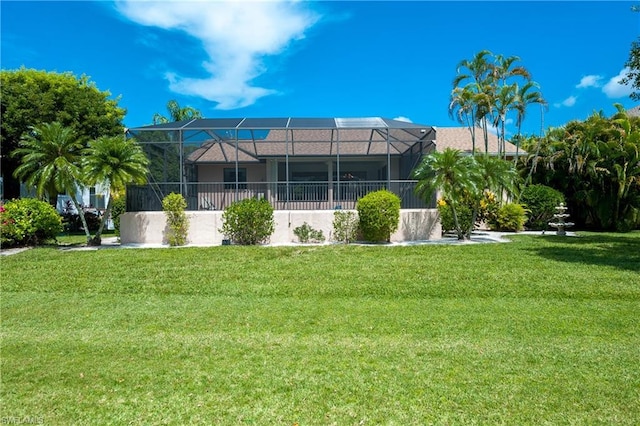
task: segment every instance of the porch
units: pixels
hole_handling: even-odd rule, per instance
[[[127,211],[133,212],[144,211],[161,211],[163,197],[172,192],[183,194],[187,202],[187,210],[224,210],[233,202],[248,198],[266,198],[276,210],[316,210],[355,209],[358,199],[371,192],[382,189],[387,189],[400,197],[402,209],[416,209],[433,208],[435,200],[426,202],[415,194],[416,181],[408,180],[384,181],[356,181],[348,182],[336,181],[254,182],[241,182],[227,183],[215,182],[165,183],[131,186],[127,188]]]

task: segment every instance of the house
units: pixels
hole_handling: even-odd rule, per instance
[[[441,128],[378,117],[359,118],[244,118],[196,119],[128,129],[127,133],[141,144],[150,161],[149,184],[127,187],[127,213],[122,219],[121,238],[123,242],[163,242],[164,224],[161,201],[170,192],[180,193],[186,198],[191,224],[191,244],[219,244],[224,236],[218,234],[222,211],[234,201],[254,197],[267,199],[275,209],[276,230],[271,242],[292,242],[292,230],[306,221],[329,236],[332,230],[333,210],[338,209],[354,209],[359,198],[372,191],[385,188],[397,194],[401,200],[401,225],[391,241],[400,241],[436,238],[440,237],[435,199],[425,200],[415,194],[416,181],[412,179],[412,172],[424,156],[435,150],[450,147],[470,152],[472,144],[469,130],[465,128]],[[490,135],[490,149],[498,153],[497,137]]]
[[[127,211],[160,211],[162,198],[170,192],[181,192],[187,200],[189,210],[222,210],[236,200],[248,197],[266,197],[277,210],[322,210],[340,208],[353,209],[358,198],[374,189],[386,188],[401,196],[403,208],[424,208],[429,207],[415,193],[411,173],[424,155],[435,149],[436,132],[433,127],[377,117],[369,118],[283,118],[201,119],[129,129],[128,133],[141,143],[151,163],[149,184],[129,187],[127,194]]]

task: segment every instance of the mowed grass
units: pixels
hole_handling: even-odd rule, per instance
[[[578,237],[516,236],[506,244],[383,246],[230,247],[158,249],[109,249],[94,251],[67,251],[50,248],[35,249],[1,258],[2,288],[2,418],[39,419],[48,424],[253,424],[265,425],[368,424],[640,424],[640,232],[628,234],[582,234]]]

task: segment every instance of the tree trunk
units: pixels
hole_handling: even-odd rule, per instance
[[[89,245],[96,246],[101,246],[101,235],[104,229],[105,224],[111,212],[112,206],[112,198],[113,197],[109,196],[109,200],[105,211],[101,219],[99,227],[95,235],[92,239]]]
[[[76,209],[81,220],[82,225],[85,231],[85,233],[87,240],[87,244],[91,246],[91,237],[86,220],[84,213],[84,211],[77,201],[75,195],[71,195],[71,199]]]

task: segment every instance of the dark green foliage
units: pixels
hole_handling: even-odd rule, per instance
[[[359,230],[358,217],[356,213],[352,211],[347,211],[337,210],[334,212],[333,229],[333,240],[339,242],[348,244],[351,242],[356,240]]]
[[[186,201],[181,194],[169,193],[162,201],[163,210],[167,218],[167,228],[168,226],[167,239],[169,245],[174,246],[186,245],[189,225],[185,212],[187,205]]]
[[[622,84],[631,86],[634,90],[630,95],[631,100],[640,101],[640,37],[638,39],[632,42],[628,60],[624,66],[628,68],[628,72],[626,75],[620,82]]]
[[[58,213],[50,204],[36,199],[26,198],[9,201],[0,208],[0,243],[2,247],[33,245],[38,245],[50,240],[55,240],[56,236],[63,230],[61,217]]]
[[[488,222],[490,229],[497,231],[515,232],[524,230],[524,224],[527,219],[525,208],[521,204],[513,203],[507,203],[497,210],[495,217],[491,218]]]
[[[304,222],[303,225],[294,228],[293,232],[298,238],[301,243],[316,242],[324,242],[325,238],[323,234],[322,230],[317,230],[312,227],[306,222]]]
[[[0,70],[0,99],[2,112],[0,146],[3,154],[1,158],[5,189],[5,198],[19,198],[19,181],[12,176],[14,171],[20,163],[20,159],[10,155],[18,146],[20,141],[32,126],[40,126],[47,123],[60,122],[63,126],[72,128],[81,143],[103,136],[123,135],[122,121],[126,111],[118,105],[118,99],[113,99],[109,92],[99,90],[94,83],[86,76],[77,77],[70,73],[60,73],[21,68],[17,70]]]
[[[254,245],[266,242],[275,229],[273,213],[273,207],[266,199],[248,198],[233,203],[225,209],[222,215],[223,226],[219,231],[229,238],[233,243],[243,245]]]
[[[397,195],[387,190],[379,190],[368,194],[358,200],[356,208],[358,212],[359,220],[359,226],[364,239],[371,242],[389,242],[391,234],[397,230],[399,223],[401,201]]]
[[[443,233],[457,230],[452,210],[450,205],[440,200],[438,203],[437,207],[439,214]],[[459,225],[462,229],[472,229],[471,223],[473,215],[473,210],[471,205],[467,203],[462,203],[456,206],[456,213]]]
[[[561,203],[565,202],[564,197],[562,193],[548,186],[540,184],[534,184],[526,187],[522,190],[519,201],[528,209],[528,219],[525,225],[528,230],[544,230],[548,229],[548,222],[552,219],[553,215],[556,211],[556,207]]]
[[[113,223],[115,231],[115,235],[119,237],[120,235],[120,216],[126,212],[126,196],[121,196],[117,197],[113,197],[112,202],[111,216]]]
[[[622,105],[616,104],[617,112],[610,118],[605,117],[602,112],[592,114],[586,121],[572,121],[563,127],[550,129],[544,136],[536,141],[530,141],[525,149],[529,152],[535,152],[521,166],[523,174],[531,175],[532,182],[548,185],[562,192],[565,196],[571,218],[578,228],[590,228],[602,230],[627,230],[640,225],[637,220],[640,215],[640,118],[628,116]]]

